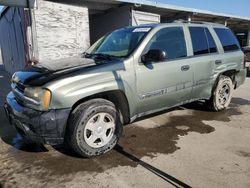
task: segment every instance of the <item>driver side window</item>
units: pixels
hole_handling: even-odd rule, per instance
[[[185,39],[183,29],[182,27],[170,27],[162,29],[155,34],[148,44],[145,50],[144,51],[145,53],[149,51],[150,50],[162,50],[166,52],[167,54],[167,60],[171,60],[179,58],[186,57],[187,56],[187,52]]]

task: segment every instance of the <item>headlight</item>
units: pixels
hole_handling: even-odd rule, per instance
[[[34,102],[37,107],[34,107],[38,110],[48,110],[50,104],[51,96],[51,92],[49,90],[40,88],[35,88],[27,87],[24,92],[24,96],[31,99],[32,100],[34,100]]]
[[[16,77],[16,73],[14,73],[11,78],[11,83],[14,82],[16,82],[16,84],[19,80],[17,76]]]

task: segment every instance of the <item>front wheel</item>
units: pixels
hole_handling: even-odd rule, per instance
[[[105,153],[111,150],[116,144],[122,133],[123,127],[120,118],[119,113],[115,106],[112,102],[102,99],[93,99],[82,104],[71,114],[68,125],[68,130],[67,134],[69,144],[75,152],[85,157],[90,157],[100,155]]]
[[[229,105],[231,101],[234,88],[231,78],[223,75],[220,77],[217,85],[210,100],[208,101],[207,102],[207,106],[213,111],[220,111],[226,109]]]

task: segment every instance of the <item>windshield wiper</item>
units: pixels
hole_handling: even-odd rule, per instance
[[[92,56],[92,54],[85,52],[83,54],[82,52],[82,57],[87,58],[91,58]]]
[[[88,58],[93,58],[91,57],[96,56],[98,58],[102,58],[106,59],[111,60],[114,58],[122,58],[126,56],[118,56],[107,54],[99,53],[95,53],[91,54],[91,53],[84,52],[83,55],[83,57]]]
[[[118,57],[113,55],[100,53],[93,53],[95,54],[90,54],[91,56],[95,56],[107,59],[111,60],[113,58],[118,58]]]

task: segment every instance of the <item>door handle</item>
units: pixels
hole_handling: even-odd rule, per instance
[[[221,64],[223,62],[220,60],[216,60],[215,63],[217,65]]]
[[[187,71],[191,68],[190,67],[189,65],[185,65],[181,67],[181,71]]]

